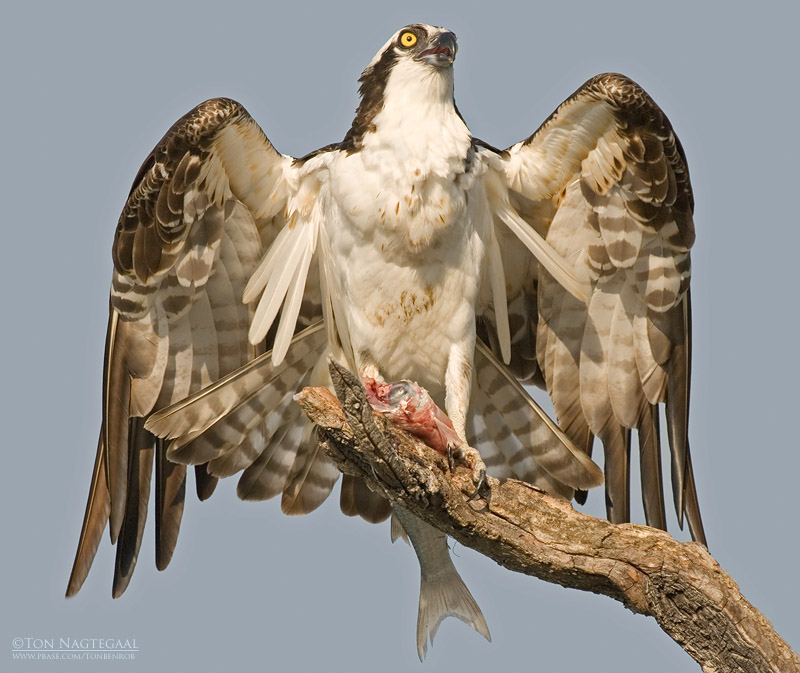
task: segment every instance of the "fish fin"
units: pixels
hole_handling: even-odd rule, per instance
[[[399,539],[403,539],[407,544],[411,544],[406,532],[401,522],[395,513],[393,512],[391,516],[390,529],[390,534],[392,543],[396,542]]]
[[[420,662],[425,659],[429,640],[432,647],[439,626],[446,617],[453,616],[470,626],[491,642],[491,636],[485,619],[478,605],[452,563],[452,561],[433,576],[422,575],[421,581],[417,629],[417,646]]]

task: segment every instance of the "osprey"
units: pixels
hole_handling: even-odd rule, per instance
[[[665,403],[672,463],[672,489],[679,520],[686,516],[694,539],[704,542],[687,439],[690,359],[690,258],[693,200],[684,153],[665,115],[639,86],[620,74],[599,74],[580,87],[530,137],[503,151],[472,137],[454,102],[453,63],[458,48],[452,31],[416,23],[395,33],[362,72],[357,116],[343,140],[298,159],[278,153],[245,108],[231,99],[211,99],[177,121],[143,162],[116,229],[103,387],[103,418],[87,508],[67,596],[81,589],[106,524],[117,549],[113,596],[126,590],[138,555],[155,464],[156,565],[163,570],[172,558],[183,509],[187,464],[194,464],[199,499],[209,498],[219,478],[242,472],[237,491],[242,499],[263,500],[281,494],[283,512],[302,515],[321,505],[340,475],[318,446],[311,427],[291,398],[304,385],[330,385],[326,363],[332,357],[373,382],[409,379],[419,383],[446,412],[477,487],[485,474],[524,479],[556,496],[583,501],[586,490],[603,482],[603,473],[589,458],[595,435],[604,446],[607,513],[612,522],[628,521],[630,430],[637,429],[647,524],[666,528],[660,461],[659,404]],[[489,637],[481,612],[451,565],[444,536],[397,507],[391,535],[410,534],[423,570],[417,645],[421,658],[441,619],[453,613]],[[378,522],[390,517],[392,507],[355,478],[344,475],[340,495],[342,512]],[[558,426],[531,400],[522,383],[545,385],[555,408]]]

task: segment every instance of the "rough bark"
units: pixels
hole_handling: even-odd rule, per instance
[[[666,532],[640,525],[629,524],[617,525],[577,512],[566,502],[547,495],[520,481],[488,479],[490,500],[468,498],[474,489],[468,469],[449,470],[446,459],[422,443],[373,414],[359,381],[344,369],[330,367],[339,400],[325,388],[306,388],[296,398],[306,413],[319,427],[320,440],[343,472],[364,478],[370,488],[404,507],[437,528],[507,568],[568,587],[604,594],[621,602],[632,611],[654,617],[662,629],[709,673],[748,672],[800,673],[800,658],[776,633],[767,619],[742,596],[736,583],[700,544],[678,542]]]

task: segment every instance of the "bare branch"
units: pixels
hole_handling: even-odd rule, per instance
[[[632,611],[654,617],[663,630],[700,663],[705,673],[800,673],[800,659],[775,632],[768,620],[742,596],[735,582],[700,544],[678,542],[666,532],[640,525],[629,524],[617,525],[577,512],[566,502],[551,497],[522,482],[510,479],[502,483],[489,477],[490,503],[480,500],[470,502],[466,496],[473,489],[469,471],[461,468],[450,474],[446,460],[438,453],[374,415],[359,381],[345,370],[332,366],[331,371],[340,401],[326,388],[306,388],[296,397],[305,412],[320,428],[320,440],[343,472],[363,477],[371,489],[399,504],[442,531],[507,568],[568,587],[603,594],[621,602]]]

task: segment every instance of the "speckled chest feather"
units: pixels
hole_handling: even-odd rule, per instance
[[[475,303],[479,287],[488,219],[481,204],[485,202],[468,130],[453,104],[451,74],[420,72],[421,66],[404,64],[394,70],[386,86],[385,105],[374,121],[375,131],[364,136],[360,151],[350,154],[341,151],[330,163],[330,198],[337,217],[326,226],[334,254],[347,268],[340,269],[338,290],[347,300],[351,336],[358,360],[379,363],[384,376],[416,376],[427,387],[442,389],[450,344],[474,340]]]

